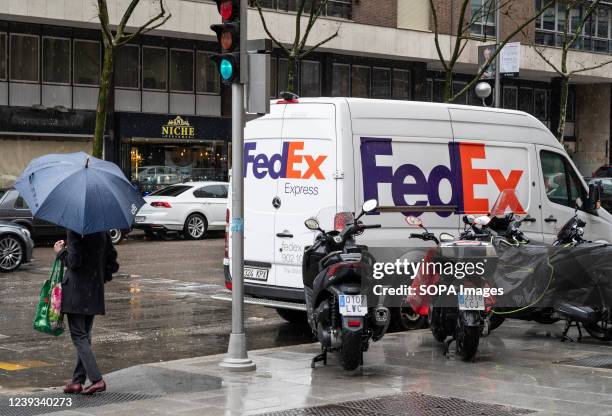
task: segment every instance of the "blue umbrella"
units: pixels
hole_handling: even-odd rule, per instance
[[[82,152],[68,154],[50,154],[32,160],[26,169],[16,181],[15,186],[30,208],[35,217],[61,226],[83,235],[114,229],[130,229],[138,210],[145,202],[117,165],[90,156]]]

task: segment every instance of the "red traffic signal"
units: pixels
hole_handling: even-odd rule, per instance
[[[230,52],[239,49],[240,43],[240,27],[239,23],[226,23],[224,24],[219,24],[211,25],[211,29],[216,33],[218,41],[222,48],[222,52]]]
[[[224,23],[239,19],[239,12],[240,0],[216,0],[217,7],[218,11],[221,15]]]

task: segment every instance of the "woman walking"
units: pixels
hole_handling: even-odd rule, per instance
[[[67,231],[67,242],[61,241],[56,242],[54,248],[66,269],[62,283],[62,303],[61,310],[67,317],[71,338],[77,353],[77,361],[71,381],[64,388],[64,393],[81,393],[89,395],[106,390],[106,385],[103,379],[91,347],[91,332],[95,315],[105,315],[104,288],[104,283],[112,278],[112,274],[118,270],[117,255],[107,232],[99,232],[82,236],[72,231]],[[87,377],[92,383],[83,389]]]

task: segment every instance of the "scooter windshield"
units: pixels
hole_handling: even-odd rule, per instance
[[[333,205],[331,206],[327,206],[320,209],[315,217],[319,224],[320,228],[326,231],[336,230],[341,231],[345,224],[354,221],[354,215],[352,211],[345,207],[338,205]]]
[[[491,209],[491,216],[498,217],[502,217],[508,213],[520,214],[521,213],[511,211],[515,201],[518,201],[518,197],[514,189],[504,189],[498,196],[496,200]]]

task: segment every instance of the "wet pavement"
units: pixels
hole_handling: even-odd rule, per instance
[[[222,353],[226,351],[228,337],[231,327],[231,303],[211,299],[210,295],[223,290],[223,235],[198,241],[160,241],[128,240],[118,245],[120,272],[106,287],[106,316],[96,317],[93,333],[94,350],[101,370],[106,373],[135,365]],[[57,338],[32,331],[32,322],[40,288],[49,272],[54,253],[50,247],[42,247],[34,250],[35,261],[14,273],[0,275],[0,393],[15,390],[26,390],[60,385],[71,377],[75,354],[67,332]],[[246,332],[249,336],[249,348],[257,349],[308,342],[312,340],[307,328],[286,323],[271,309],[247,305],[245,309]]]
[[[318,344],[306,344],[248,352],[257,367],[256,372],[232,373],[218,366],[222,356],[211,356],[132,367],[107,375],[108,391],[91,397],[75,396],[72,405],[53,408],[25,407],[20,415],[34,415],[52,412],[56,415],[154,415],[241,415],[260,414],[270,416],[334,415],[381,416],[418,415],[422,416],[501,415],[612,415],[612,370],[585,366],[595,361],[612,363],[612,346],[585,337],[583,343],[560,343],[561,325],[544,325],[518,321],[508,321],[482,341],[475,362],[463,362],[452,353],[447,357],[443,357],[441,344],[435,341],[428,330],[389,334],[380,342],[374,343],[364,357],[364,367],[352,372],[342,371],[335,355],[331,355],[327,366],[310,367],[311,358],[320,350]],[[13,414],[8,406],[9,397],[0,394],[0,415]],[[67,397],[55,389],[49,389],[30,397]]]

